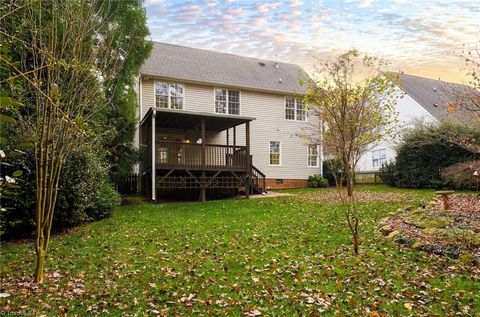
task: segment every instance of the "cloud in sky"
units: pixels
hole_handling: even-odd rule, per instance
[[[339,1],[329,0],[309,1],[291,0],[287,1],[207,0],[194,1],[166,0],[146,0],[146,7],[152,40],[268,59],[277,59],[298,64],[308,71],[313,69],[316,57],[328,57],[343,50],[355,47],[362,51],[383,57],[391,63],[391,69],[434,78],[457,81],[463,80],[462,62],[457,56],[464,46],[474,46],[480,39],[480,1],[464,0],[438,0],[434,1],[410,0],[351,0]]]

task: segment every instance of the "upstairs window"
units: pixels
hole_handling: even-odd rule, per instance
[[[183,85],[163,82],[155,82],[155,107],[161,108],[172,109],[184,109],[184,89]]]
[[[384,149],[379,149],[377,150],[373,150],[372,153],[372,165],[374,168],[378,168],[382,166],[382,164],[386,163],[386,150]]]
[[[291,98],[285,98],[285,119],[290,120],[295,120],[295,99]]]
[[[240,91],[231,90],[216,88],[215,91],[215,112],[218,113],[227,114],[240,115]]]
[[[170,108],[173,109],[183,109],[183,85],[177,84],[170,84]]]
[[[308,145],[308,167],[319,167],[319,146],[317,145]]]
[[[302,100],[302,99],[295,98],[289,97],[285,97],[285,119],[288,120],[306,121],[307,117],[306,110],[306,108]]]
[[[296,99],[296,120],[301,121],[306,121],[306,109],[304,104],[302,100],[300,99]]]
[[[169,93],[168,84],[166,83],[160,82],[156,82],[155,85],[155,106],[159,108],[169,108],[169,102],[168,91]]]
[[[270,165],[280,165],[281,163],[281,147],[280,142],[276,141],[272,141],[271,140],[269,149],[270,153]]]

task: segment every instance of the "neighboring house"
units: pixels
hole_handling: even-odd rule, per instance
[[[296,65],[162,43],[154,43],[152,53],[141,69],[138,83],[139,95],[139,127],[138,140],[144,157],[139,169],[142,177],[142,191],[154,201],[158,191],[176,189],[199,190],[204,201],[206,189],[245,190],[246,194],[263,191],[269,188],[306,187],[308,176],[322,173],[320,146],[315,144],[309,145],[299,135],[316,119],[309,117],[301,98],[306,90],[298,83],[306,78],[305,72]]]
[[[398,132],[394,138],[387,138],[379,142],[361,157],[357,165],[357,172],[369,172],[378,171],[382,164],[395,159],[396,155],[395,147],[401,139],[402,132],[406,129],[412,128],[415,122],[438,123],[444,120],[451,120],[464,122],[468,120],[468,114],[464,111],[451,111],[455,108],[454,99],[449,92],[453,89],[460,91],[464,89],[470,89],[463,85],[450,83],[443,81],[419,77],[402,73],[398,73],[399,79],[399,84],[396,92],[404,96],[397,101],[396,107],[399,117]]]

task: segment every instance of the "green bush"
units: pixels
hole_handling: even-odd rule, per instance
[[[314,176],[309,176],[308,181],[308,186],[312,188],[317,188],[328,187],[329,185],[329,184],[328,180],[320,175],[312,175]]]
[[[110,216],[112,212],[113,207],[120,204],[120,195],[113,187],[110,183],[104,180],[99,189],[96,199],[95,204],[89,208],[86,209],[86,213],[89,218],[93,220],[102,219]]]
[[[446,186],[448,183],[441,176],[441,170],[451,165],[468,161],[474,160],[479,158],[479,154],[462,144],[463,140],[469,140],[469,142],[480,142],[480,131],[469,126],[453,123],[443,123],[439,125],[422,125],[418,126],[407,134],[397,150],[397,156],[394,168],[396,171],[389,171],[390,175],[394,175],[395,185],[400,187],[419,188],[438,188]],[[388,169],[393,169],[390,165]]]
[[[108,166],[105,162],[104,150],[99,146],[91,144],[86,144],[77,148],[67,159],[63,168],[59,184],[59,188],[52,227],[52,231],[57,232],[90,221],[108,217],[111,213],[114,206],[119,203],[119,196],[109,181],[108,174]],[[6,198],[2,203],[6,208],[0,223],[0,228],[3,238],[31,237],[34,231],[35,186],[34,162],[32,153],[28,152],[17,165],[21,165],[24,172],[20,188],[14,194]]]
[[[382,181],[386,184],[390,186],[396,186],[396,185],[398,178],[396,164],[394,161],[389,161],[391,162],[383,163],[380,169],[379,170],[379,176]]]

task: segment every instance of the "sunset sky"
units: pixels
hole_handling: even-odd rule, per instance
[[[411,0],[376,1],[371,0],[319,1],[273,1],[211,0],[193,1],[147,0],[147,14],[152,40],[260,58],[271,59],[298,64],[310,73],[315,65],[315,57],[327,58],[341,51],[354,47],[362,51],[382,57],[390,63],[390,70],[401,70],[411,74],[450,81],[464,82],[463,64],[458,56],[464,47],[473,47],[480,42],[480,0],[421,1]]]

